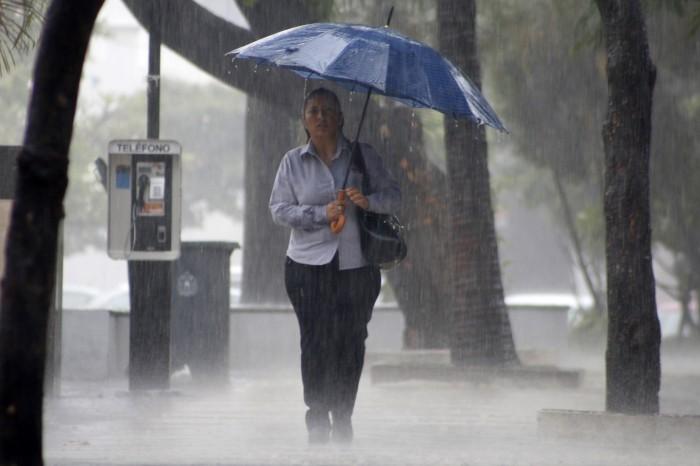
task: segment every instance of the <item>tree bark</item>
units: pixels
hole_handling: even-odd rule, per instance
[[[450,333],[450,349],[453,363],[460,365],[483,364],[503,365],[518,362],[514,346],[507,310],[505,306],[491,198],[485,129],[470,122],[445,119],[445,126],[450,222],[450,248],[452,256],[453,285]],[[477,87],[481,87],[480,66],[477,51],[476,28],[476,0],[438,0],[439,41],[441,50],[453,63],[470,77]]]
[[[287,302],[283,272],[283,263],[286,253],[289,231],[273,223],[269,211],[269,198],[277,168],[284,154],[298,143],[297,137],[301,122],[301,107],[304,96],[304,82],[292,79],[277,83],[275,92],[285,94],[290,101],[284,104],[292,108],[285,109],[280,107],[280,102],[265,95],[266,89],[253,89],[253,93],[249,94],[246,121],[244,238],[242,251],[243,257],[242,302]],[[249,6],[243,5],[243,10],[256,36],[263,37],[287,28],[317,20],[312,9],[301,0],[286,1],[283,8],[279,2],[257,1]],[[271,77],[275,80],[273,71],[257,71],[258,82],[266,81]],[[287,78],[292,78],[293,72],[277,69]],[[247,74],[256,75],[248,71],[241,71]]]
[[[29,107],[23,147],[18,157],[18,178],[6,249],[6,262],[2,290],[0,322],[0,464],[42,465],[42,410],[48,315],[54,282],[59,222],[63,216],[63,200],[67,184],[68,155],[82,66],[94,22],[103,0],[54,0],[48,9],[34,69],[34,84]]]
[[[444,348],[448,347],[447,334],[447,310],[449,302],[450,273],[447,267],[447,201],[446,176],[428,160],[425,154],[420,120],[411,109],[401,106],[373,109],[373,115],[380,117],[373,127],[379,128],[378,134],[370,134],[372,142],[383,156],[385,165],[398,180],[402,191],[402,203],[399,216],[406,228],[406,240],[409,253],[405,260],[394,268],[386,272],[386,276],[394,291],[395,296],[405,318],[403,345],[405,349]]]
[[[242,291],[241,302],[287,302],[284,279],[284,263],[289,235],[289,230],[273,223],[269,210],[269,200],[276,170],[284,154],[293,147],[298,123],[269,103],[255,97],[249,97],[246,121],[245,195]]]
[[[606,248],[609,320],[606,359],[606,409],[613,412],[654,414],[659,412],[660,364],[660,325],[656,314],[655,283],[652,267],[649,191],[649,171],[652,99],[655,80],[655,68],[650,58],[644,17],[639,0],[616,1],[612,0],[595,0],[601,15],[607,53],[608,99],[608,110],[602,133],[606,161],[604,207],[606,223]]]

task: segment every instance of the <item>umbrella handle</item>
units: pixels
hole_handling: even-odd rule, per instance
[[[345,225],[346,219],[344,214],[340,214],[338,218],[334,221],[330,223],[330,228],[333,234],[339,234],[342,230]],[[337,201],[345,201],[345,191],[341,190],[337,194]]]

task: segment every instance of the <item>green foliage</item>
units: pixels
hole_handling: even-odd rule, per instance
[[[588,14],[587,8],[574,0],[537,0],[526,5],[512,0],[489,3],[484,9],[485,20],[480,43],[488,82],[498,89],[499,96],[494,99],[497,110],[507,121],[519,153],[534,163],[556,169],[568,179],[584,179],[597,172],[602,172],[602,143],[599,137],[606,93],[605,78],[605,58],[602,50],[588,48],[577,50],[579,39],[572,34],[582,15]]]
[[[524,163],[516,164],[511,177],[511,189],[519,190],[531,204],[548,206],[563,235],[568,235],[562,202],[552,180],[557,172],[564,182],[575,225],[582,244],[590,272],[598,276],[604,271],[604,229],[602,213],[603,149],[600,135],[606,99],[605,56],[596,39],[599,29],[597,12],[590,2],[577,2],[573,0],[534,0],[525,3],[514,0],[502,0],[495,2],[480,2],[481,11],[479,39],[486,85],[494,96],[491,100],[511,132],[508,145]],[[523,164],[529,164],[533,167],[527,170]]]
[[[676,261],[688,262],[690,278],[700,276],[700,217],[697,213],[697,206],[700,201],[700,186],[697,182],[700,172],[700,162],[697,155],[700,151],[700,137],[696,131],[700,122],[700,83],[696,80],[700,69],[700,55],[697,51],[696,40],[689,38],[683,26],[685,20],[674,13],[660,12],[651,18],[649,26],[652,54],[658,70],[653,113],[651,175],[652,209],[655,241],[671,252]],[[680,284],[688,279],[678,275],[675,280]],[[688,267],[672,266],[677,272]],[[697,289],[700,285],[695,278],[692,286]]]
[[[590,1],[580,15],[576,23],[574,31],[575,45],[574,50],[578,52],[582,47],[597,47],[599,48],[603,46],[603,37],[599,11],[593,1]]]
[[[371,26],[384,26],[390,9],[394,5],[394,11],[390,26],[394,29],[414,38],[430,44],[436,43],[436,34],[435,19],[436,9],[434,0],[405,0],[401,2],[396,2],[392,0],[335,0],[334,4],[333,17],[335,21],[364,24]]]
[[[334,0],[306,0],[305,5],[308,5],[310,11],[314,12],[314,16],[320,18],[329,18],[334,8]],[[253,8],[259,0],[237,0],[240,6],[244,9]]]
[[[695,8],[695,9],[691,15],[689,20],[690,28],[689,32],[691,36],[695,36],[700,30],[700,3]]]
[[[700,0],[644,0],[643,5],[648,13],[652,16],[662,13],[671,12],[679,18],[684,18],[687,20],[682,28],[687,31],[689,36],[695,36],[700,29]]]
[[[315,12],[315,16],[321,18],[327,18],[331,16],[334,6],[334,0],[305,0],[311,5],[310,10]]]
[[[526,161],[544,170],[539,177],[521,177],[526,186],[523,191],[532,202],[546,205],[561,218],[561,208],[547,172],[557,171],[563,176],[574,212],[576,228],[582,239],[587,258],[601,271],[604,263],[604,219],[601,211],[604,164],[601,134],[606,102],[606,58],[600,38],[600,18],[592,2],[577,2],[573,0],[533,0],[525,4],[516,0],[480,3],[482,14],[480,40],[486,77],[483,81],[493,87],[496,97],[492,100],[512,133],[510,138],[516,154]],[[700,63],[695,40],[688,35],[689,25],[700,18],[686,13],[697,14],[700,0],[648,0],[645,4],[651,54],[658,71],[654,94],[651,172],[653,239],[679,257],[693,255],[697,257],[693,276],[700,276],[700,217],[696,212],[700,199],[700,163],[697,159],[700,143],[697,129],[700,124],[700,83],[697,79]]]
[[[674,12],[678,17],[683,16],[686,9],[687,4],[690,3],[690,0],[643,0],[642,4],[645,9],[648,13],[652,14],[656,13],[661,10],[666,10]]]

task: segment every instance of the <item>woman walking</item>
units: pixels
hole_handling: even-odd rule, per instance
[[[299,323],[301,342],[301,369],[306,407],[306,422],[310,443],[326,443],[330,438],[338,442],[352,442],[353,432],[351,419],[364,360],[367,327],[380,287],[380,273],[377,267],[369,265],[362,256],[357,219],[358,208],[383,213],[394,213],[400,205],[400,191],[397,183],[384,167],[381,158],[371,146],[362,143],[365,171],[351,167],[344,200],[338,200],[337,192],[351,163],[351,144],[342,133],[343,115],[337,95],[326,88],[318,88],[307,95],[304,101],[302,119],[308,138],[307,143],[286,153],[277,172],[269,204],[274,222],[291,228],[285,268],[285,286]],[[331,231],[330,224],[339,220],[342,215],[346,218],[344,227],[338,234]],[[361,189],[363,176],[369,176],[369,192],[363,193]]]

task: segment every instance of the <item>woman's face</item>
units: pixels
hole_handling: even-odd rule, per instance
[[[342,114],[335,102],[331,97],[323,95],[319,95],[310,99],[306,104],[304,111],[303,120],[304,126],[310,134],[312,139],[332,137],[336,137],[342,122]]]

